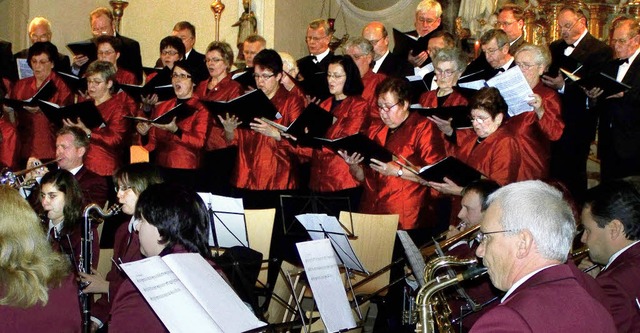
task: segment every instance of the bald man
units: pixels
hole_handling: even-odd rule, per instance
[[[396,77],[412,75],[413,71],[412,67],[405,58],[403,59],[390,52],[389,47],[389,40],[388,33],[385,26],[380,22],[375,21],[369,23],[363,28],[362,37],[369,41],[372,44],[374,52],[374,64],[372,70],[375,73],[384,74],[388,76],[396,76]]]

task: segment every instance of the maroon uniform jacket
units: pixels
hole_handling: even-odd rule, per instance
[[[430,189],[420,184],[397,177],[384,176],[368,167],[369,161],[363,161],[365,177],[364,184],[364,190],[360,205],[361,213],[378,214],[399,214],[399,228],[404,230],[430,226],[435,223]],[[422,166],[434,163],[445,157],[440,132],[431,121],[415,113],[410,113],[409,117],[392,133],[385,124],[373,124],[368,130],[367,135],[372,139],[382,145],[396,156],[400,155],[408,160],[414,165]]]
[[[83,166],[74,176],[78,182],[83,193],[83,203],[85,206],[91,203],[95,203],[102,207],[104,206],[108,196],[108,187],[106,179],[94,173],[84,166]]]
[[[208,89],[209,79],[198,84],[194,92],[195,95],[202,100],[211,101],[228,101],[242,95],[242,86],[236,81],[232,80],[230,75],[226,75],[213,89]],[[219,122],[218,118],[210,117],[209,125],[209,129],[205,145],[205,149],[208,151],[224,148],[227,146],[224,137],[224,129],[220,126],[214,126],[215,123]]]
[[[579,283],[571,269],[566,265],[557,265],[545,269],[535,274],[521,285],[503,302],[480,318],[472,328],[470,332],[615,332],[615,326],[611,317],[604,306],[592,297]]]
[[[6,116],[0,116],[0,168],[4,167],[8,167],[15,171],[18,166],[18,134],[14,125],[8,120]]]
[[[234,141],[229,144],[237,144],[238,150],[236,165],[232,177],[232,184],[238,188],[253,190],[280,190],[295,189],[299,187],[299,180],[297,176],[297,171],[294,165],[296,158],[288,143],[283,140],[280,142],[249,129],[237,129]],[[276,120],[277,123],[287,126],[301,114],[304,106],[304,101],[281,86],[271,100],[282,117]]]
[[[6,305],[0,305],[0,332],[46,332],[77,333],[81,333],[81,321],[80,308],[78,296],[78,285],[73,274],[69,274],[62,282],[60,286],[49,288],[48,295],[48,301],[46,305],[37,304],[28,308],[19,308]]]
[[[53,250],[70,256],[73,255],[73,260],[72,265],[76,271],[80,262],[82,244],[81,242],[82,236],[81,227],[82,229],[83,217],[77,226],[67,233],[63,230],[58,236],[57,238],[49,236],[49,241],[51,244]],[[100,250],[99,245],[99,234],[97,229],[97,225],[92,223],[92,230],[93,234],[92,245],[92,256],[91,267],[97,267],[99,259]],[[48,227],[48,222],[43,223],[46,232],[49,232]]]
[[[364,86],[364,90],[362,96],[369,104],[369,116],[372,120],[376,119],[380,120],[380,117],[377,105],[377,97],[375,94],[375,90],[378,84],[383,81],[386,77],[386,75],[379,73],[375,73],[370,69],[362,78],[362,82]]]
[[[24,110],[16,110],[18,121],[18,126],[19,140],[21,148],[20,153],[20,157],[26,159],[32,156],[41,159],[55,159],[55,133],[57,129],[53,125],[41,111],[34,114]],[[47,79],[52,81],[57,90],[49,101],[56,104],[63,106],[73,103],[74,96],[63,81],[59,78],[55,72],[52,72]],[[36,81],[35,77],[30,77],[18,81],[12,89],[11,94],[11,99],[26,99],[30,98],[37,92],[40,87],[36,87]]]
[[[640,298],[640,284],[638,280],[640,276],[640,243],[637,243],[622,253],[603,271],[596,277],[596,281],[602,288],[606,296],[606,301],[609,311],[612,315],[619,332],[640,332],[640,305],[637,303]]]
[[[186,118],[178,119],[176,123],[181,132],[181,136],[155,127],[151,128],[148,134],[148,143],[144,146],[147,150],[156,152],[156,164],[162,167],[180,169],[197,169],[200,165],[201,151],[204,146],[206,137],[209,118],[209,113],[200,102],[198,98],[194,96],[186,102],[195,112]],[[153,112],[152,118],[155,118],[165,113],[176,106],[177,99],[173,98],[158,105]]]
[[[561,137],[564,127],[564,123],[561,116],[561,105],[560,98],[557,92],[539,82],[533,89],[534,93],[540,95],[542,99],[542,105],[545,110],[543,116],[539,119],[535,112],[526,112],[513,117],[506,121],[505,126],[514,134],[519,146],[522,160],[518,175],[518,181],[537,179],[545,179],[549,176],[550,160],[550,146],[552,141],[556,141]]]
[[[118,227],[115,235],[113,260],[118,264],[135,261],[143,258],[140,252],[140,242],[137,231],[129,232],[129,223],[124,223]],[[120,286],[126,279],[126,275],[113,261],[111,269],[105,277],[109,284],[109,294],[101,296],[91,307],[91,315],[106,324],[111,308],[111,304],[110,300],[115,296]]]

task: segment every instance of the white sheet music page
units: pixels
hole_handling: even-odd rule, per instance
[[[336,332],[356,327],[355,319],[354,319],[340,275],[332,247],[328,239],[321,239],[312,241],[297,243],[296,245],[306,273],[311,289],[313,293],[313,297],[317,304],[320,315],[328,332]]]
[[[244,215],[243,199],[215,195],[208,193],[198,192],[205,204],[213,213],[213,219],[215,234],[217,241],[219,247],[228,248],[235,246],[240,246],[249,247],[248,239]],[[212,232],[210,233],[208,241],[210,246],[215,246]]]
[[[496,76],[487,81],[488,86],[497,88],[504,99],[508,106],[508,112],[511,117],[525,112],[533,111],[533,107],[527,104],[532,98],[533,92],[519,67],[515,66]]]

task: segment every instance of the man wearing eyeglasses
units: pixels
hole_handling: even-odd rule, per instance
[[[499,9],[496,24],[496,28],[503,30],[507,35],[510,44],[509,51],[510,55],[514,55],[520,46],[525,43],[523,34],[524,22],[523,18],[524,10],[519,6],[515,4],[506,4]]]
[[[178,37],[181,39],[185,47],[185,51],[184,60],[188,62],[194,70],[193,77],[194,82],[199,82],[209,77],[209,73],[205,61],[205,56],[194,49],[194,46],[196,42],[196,27],[188,21],[180,21],[174,25],[171,35]],[[156,67],[163,68],[162,60],[158,59],[156,62]]]
[[[572,211],[560,191],[540,181],[527,181],[507,185],[489,196],[487,209],[482,221],[478,238],[481,242],[476,252],[486,267],[492,283],[496,288],[506,292],[499,305],[486,313],[472,326],[472,332],[615,332],[615,326],[613,320],[605,307],[595,299],[588,290],[581,272],[577,272],[564,263],[571,248],[576,228]]]
[[[389,47],[389,40],[388,33],[385,26],[380,22],[370,22],[363,28],[362,37],[366,39],[372,44],[374,52],[374,64],[372,68],[373,72],[397,77],[413,75],[413,69],[406,59],[403,59],[390,52]]]
[[[480,41],[482,52],[480,56],[470,63],[466,70],[461,76],[461,81],[465,82],[483,79],[487,80],[515,66],[514,58],[509,52],[510,47],[508,35],[502,29],[490,29],[481,36]]]
[[[597,116],[583,89],[569,80],[565,80],[565,76],[559,71],[560,67],[581,77],[584,77],[599,73],[606,62],[611,59],[611,49],[604,43],[600,41],[590,34],[587,29],[587,19],[584,14],[578,7],[566,6],[560,10],[557,20],[558,27],[561,33],[561,39],[553,42],[549,47],[552,57],[552,63],[548,72],[540,78],[544,84],[556,90],[561,94],[562,106],[562,116],[565,126],[561,139],[552,144],[551,165],[551,177],[562,181],[569,189],[576,200],[580,201],[587,187],[586,163],[591,143],[595,137]]]
[[[307,30],[305,39],[309,53],[309,55],[297,60],[297,64],[299,69],[299,79],[308,81],[302,84],[305,94],[323,100],[330,96],[326,75],[329,63],[333,57],[333,53],[329,47],[333,32],[328,22],[323,19],[317,19],[309,23]]]
[[[419,38],[426,36],[436,31],[442,30],[441,22],[442,8],[440,3],[434,0],[422,0],[416,7],[414,26],[415,26],[416,30],[408,32],[407,34]],[[409,63],[415,67],[413,68],[420,68],[426,64],[429,57],[427,51],[423,51],[416,55],[411,52],[409,53],[408,58]]]
[[[50,42],[52,37],[51,23],[45,17],[36,17],[31,20],[28,26],[28,34],[31,45],[36,42]],[[57,59],[54,59],[54,69],[58,72],[70,73],[71,71],[69,56],[59,53]],[[14,60],[12,67],[16,71],[13,73],[17,74],[17,59],[27,59],[28,53],[28,48],[26,48],[13,55]],[[14,79],[18,79],[17,75]]]
[[[586,94],[595,99],[600,118],[598,132],[598,153],[601,163],[601,181],[620,178],[632,175],[640,175],[640,115],[638,111],[640,107],[640,60],[637,56],[640,52],[640,29],[638,20],[626,17],[614,21],[611,42],[616,60],[607,63],[603,72],[618,81],[632,87],[627,91],[610,96],[602,96],[602,89],[596,88]]]

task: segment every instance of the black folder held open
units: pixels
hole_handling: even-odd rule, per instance
[[[393,154],[383,146],[369,138],[363,134],[359,133],[356,134],[336,139],[314,138],[313,139],[330,149],[336,152],[340,150],[346,151],[350,155],[354,153],[359,153],[364,159],[364,164],[367,166],[372,158],[380,161],[384,163],[390,162],[394,160]]]
[[[152,119],[142,117],[126,116],[123,117],[129,119],[136,121],[165,125],[170,123],[175,116],[177,121],[188,117],[192,115],[195,111],[195,109],[191,107],[186,103],[182,102],[178,102],[178,104],[168,111],[163,114],[156,117]]]
[[[51,99],[57,90],[54,84],[49,80],[43,84],[40,88],[32,97],[25,100],[7,99],[2,100],[4,104],[17,110],[21,110],[25,106],[35,107],[39,105],[37,101],[41,100],[45,101]]]
[[[469,106],[460,106],[442,107],[432,108],[416,107],[412,106],[409,110],[417,112],[421,115],[427,117],[432,116],[436,116],[441,119],[446,120],[452,118],[451,126],[458,129],[463,128],[468,128],[472,127],[471,121],[469,117]]]
[[[171,74],[171,70],[166,67],[161,70],[153,78],[143,85],[121,84],[117,85],[126,93],[137,101],[141,101],[141,97],[156,94],[159,101],[165,101],[175,97],[175,92],[172,83]]]
[[[67,105],[62,107],[54,103],[38,100],[38,104],[44,114],[50,122],[59,127],[63,126],[62,119],[67,119],[76,122],[78,118],[82,121],[87,128],[92,129],[98,128],[104,124],[104,121],[99,111],[93,101],[85,101],[80,103]]]
[[[462,187],[466,186],[472,182],[481,178],[482,174],[478,171],[453,156],[449,156],[433,164],[425,166],[417,172],[411,168],[406,168],[410,171],[416,174],[425,180],[434,182],[443,183],[445,177],[446,177],[458,185]]]
[[[335,122],[336,118],[329,112],[323,109],[315,103],[310,103],[303,111],[299,117],[288,126],[283,125],[267,119],[262,119],[266,122],[280,130],[297,138],[308,137],[323,137],[331,125]]]
[[[280,118],[281,116],[277,109],[265,94],[259,88],[244,95],[240,96],[228,101],[201,101],[216,120],[218,115],[225,119],[227,113],[230,115],[235,115],[242,123],[237,127],[246,129],[250,128],[250,123],[254,121],[254,118],[273,120]],[[218,122],[214,122],[219,126]]]

